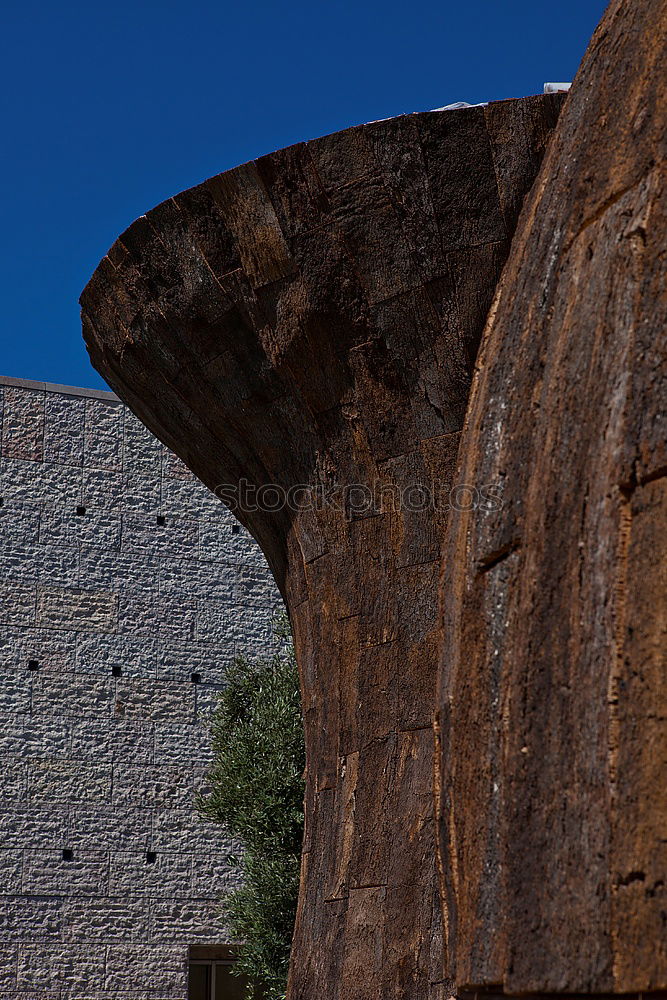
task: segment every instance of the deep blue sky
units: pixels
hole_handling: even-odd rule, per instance
[[[0,99],[2,103],[1,292],[3,306],[0,374],[91,387],[104,385],[89,363],[81,338],[77,301],[82,287],[116,236],[139,215],[163,199],[218,172],[277,148],[359,123],[464,100],[472,103],[541,92],[544,81],[571,80],[606,4],[601,0],[472,0],[453,3],[418,0],[360,0],[269,3],[264,0],[188,0],[128,0],[72,2],[4,0],[0,17]]]

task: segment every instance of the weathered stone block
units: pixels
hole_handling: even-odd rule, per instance
[[[194,474],[182,460],[171,451],[163,446],[162,453],[162,477],[173,478],[181,480],[196,481]]]
[[[5,393],[2,428],[2,453],[9,459],[18,459],[36,462],[44,458],[44,395],[31,389],[15,388],[6,388]]]
[[[123,519],[122,544],[122,551],[146,553],[152,555],[158,552],[160,556],[184,558],[197,558],[199,529],[198,522],[175,516],[165,516],[165,525],[157,525],[155,516],[134,514],[126,514]]]
[[[199,610],[197,624],[197,636],[200,642],[217,646],[223,649],[233,648],[236,654],[256,655],[259,650],[265,650],[272,645],[274,612],[270,605],[258,606],[248,605],[240,602],[234,603],[211,601],[203,605]]]
[[[131,992],[136,980],[136,969],[140,967],[156,991],[171,991],[184,994],[187,988],[187,954],[183,948],[165,946],[113,945],[107,949],[107,968],[106,985],[107,989]]]
[[[62,850],[51,850],[38,851],[25,851],[23,861],[23,875],[22,890],[24,895],[59,896],[106,896],[109,891],[109,859],[106,852],[94,851],[77,851],[71,861],[63,861]]]
[[[131,596],[121,592],[119,596],[118,623],[118,630],[125,635],[136,636],[147,636],[158,635],[163,638],[185,641],[195,638],[197,603],[195,599],[189,595],[178,598],[171,592],[157,594],[153,593],[136,594]]]
[[[140,677],[149,678],[156,676],[157,638],[146,636],[139,638],[122,635],[77,635],[75,660],[77,673],[112,676],[114,668],[119,669],[126,678]]]
[[[0,853],[0,900],[3,896],[19,894],[21,892],[23,867],[23,852],[19,850],[3,849]]]
[[[118,616],[118,596],[112,593],[60,588],[41,588],[38,593],[36,619],[37,624],[44,627],[101,632],[116,632]]]
[[[123,469],[129,473],[140,473],[142,477],[159,479],[161,472],[161,444],[136,417],[130,412],[126,410],[124,428]]]
[[[88,763],[80,759],[63,760],[28,760],[28,796],[31,801],[36,803],[49,801],[54,802],[62,801],[79,802],[87,801],[102,802],[110,800],[112,784],[112,764]]]
[[[200,899],[219,900],[223,898],[226,893],[238,887],[240,881],[238,870],[235,866],[231,866],[227,861],[228,853],[214,853],[201,857],[197,857],[193,866],[192,889],[193,896]]]
[[[35,623],[36,591],[35,586],[14,584],[0,584],[0,624],[7,625],[24,625],[28,626]]]
[[[83,548],[80,553],[80,574],[89,589],[97,589],[118,592],[126,590],[132,593],[150,593],[157,592],[159,558],[155,552],[142,554],[141,558],[115,551]]]
[[[48,393],[44,398],[45,422],[44,460],[70,466],[79,466],[83,465],[84,443],[85,399]]]
[[[60,990],[54,991],[48,991],[40,990],[38,992],[27,990],[21,990],[20,992],[13,990],[8,992],[4,990],[0,993],[1,1000],[62,1000],[63,995]]]
[[[233,645],[223,646],[219,649],[211,650],[202,646],[200,642],[176,643],[160,641],[156,657],[156,670],[158,679],[186,682],[190,681],[192,673],[198,673],[203,683],[223,683],[226,671],[234,653]],[[198,617],[197,631],[200,632],[200,622]],[[201,615],[201,608],[198,604],[198,615]]]
[[[27,503],[44,502],[53,504],[57,502],[74,507],[81,502],[82,486],[82,476],[79,470],[53,463],[40,463],[9,458],[3,455],[0,461],[0,493],[7,500]]]
[[[63,758],[71,754],[71,728],[68,723],[54,717],[41,717],[31,714],[19,717],[13,724],[8,724],[1,739],[3,747],[14,756],[27,760]]]
[[[84,470],[82,485],[82,501],[88,510],[105,510],[117,512],[130,511],[155,515],[160,512],[160,478],[143,479],[140,474],[129,474],[100,469]]]
[[[160,569],[160,593],[186,595],[193,598],[201,597],[206,600],[233,600],[237,574],[236,568],[228,564],[223,567],[200,562],[193,559],[172,559],[163,563]]]
[[[67,834],[67,846],[84,851],[136,852],[143,853],[151,847],[152,839],[152,811],[148,809],[136,809],[128,807],[118,809],[110,804],[106,806],[91,806],[85,802],[70,810]]]
[[[0,632],[0,664],[4,668],[13,668],[24,673],[29,662],[33,660],[37,662],[40,670],[63,673],[74,669],[76,640],[75,636],[61,631],[50,631],[46,629],[14,628],[5,625]]]
[[[86,942],[90,940],[107,942],[128,941],[147,941],[150,936],[149,921],[150,911],[144,898],[134,899],[107,898],[103,899],[87,899],[67,898],[61,903],[59,912],[63,934],[66,940]],[[143,973],[135,965],[133,970],[135,978]]]
[[[28,776],[26,764],[20,760],[8,760],[4,764],[0,774],[0,795],[3,800],[17,803],[26,799],[28,792]]]
[[[264,568],[265,560],[260,548],[255,541],[244,528],[239,529],[238,524],[222,519],[200,522],[199,529],[199,558],[206,562],[217,562],[227,565],[231,563],[246,565],[253,565]]]
[[[49,586],[76,587],[79,581],[79,552],[77,548],[62,548],[57,545],[30,544],[20,545],[15,543],[0,548],[0,571],[4,580],[20,584],[27,580]]]
[[[192,890],[192,872],[193,858],[188,855],[175,855],[158,852],[154,863],[148,863],[143,853],[112,853],[110,860],[110,872],[109,891],[112,896],[147,896],[166,899],[189,898],[196,895]]]
[[[76,508],[62,510],[60,506],[56,507],[45,505],[42,511],[40,537],[41,543],[62,546],[99,546],[108,550],[120,549],[121,518],[116,514],[86,509],[84,514],[78,514]]]
[[[236,523],[236,519],[218,498],[207,490],[198,480],[192,481],[164,478],[161,485],[161,511],[166,515],[172,514],[188,518],[209,518],[220,519],[231,525]]]
[[[128,721],[114,713],[110,719],[97,719],[73,720],[71,726],[71,739],[69,751],[74,758],[92,760],[97,762],[126,761],[130,760],[135,764],[147,764],[153,762],[154,741],[153,725],[149,722],[140,721]]]
[[[27,668],[27,662],[14,669],[9,666],[4,669],[3,683],[0,687],[0,712],[5,716],[30,712],[33,687],[33,679]]]
[[[40,938],[59,937],[63,927],[62,911],[63,907],[61,900],[51,899],[42,899],[38,907],[29,897],[4,895],[0,899],[0,941],[4,942],[25,940],[31,938]],[[20,890],[20,876],[17,880],[17,885]],[[3,887],[3,893],[7,891]]]
[[[236,601],[244,605],[252,605],[263,609],[270,605],[274,590],[274,584],[265,566],[255,568],[251,566],[240,565],[237,573],[235,595]]]
[[[48,714],[61,717],[94,715],[98,717],[110,713],[114,705],[115,695],[115,686],[111,679],[81,676],[65,677],[45,673],[35,679],[32,697],[32,709],[35,714]]]
[[[196,696],[196,714],[197,718],[202,724],[206,726],[210,725],[210,719],[218,704],[219,698],[224,686],[223,685],[209,684],[204,684],[197,685]],[[263,650],[264,653],[268,651]]]
[[[85,431],[84,464],[87,468],[91,468],[120,471],[122,466],[124,407],[120,404],[114,404],[105,400],[85,399]]]
[[[7,943],[0,945],[0,990],[5,990],[10,991],[16,988],[18,950],[17,946]]]
[[[39,538],[40,507],[36,504],[9,501],[0,508],[0,543],[4,549],[6,544],[15,545],[36,544]]]
[[[67,820],[67,810],[65,805],[58,806],[51,804],[40,806],[23,801],[19,803],[13,801],[11,809],[0,810],[0,841],[6,847],[24,849],[28,846],[31,851],[61,849],[65,846],[64,840],[66,836]]]
[[[150,938],[158,942],[181,942],[188,945],[199,943],[211,943],[229,940],[229,935],[221,915],[219,902],[207,900],[190,900],[179,902],[156,900],[151,908]]]
[[[195,704],[195,685],[190,682],[186,683],[134,680],[122,678],[117,681],[114,710],[117,717],[125,719],[171,720],[178,721],[194,720]]]
[[[113,802],[117,807],[194,808],[193,798],[194,794],[192,775],[183,767],[170,767],[159,764],[140,766],[134,766],[124,763],[120,765],[114,765]]]
[[[189,810],[165,809],[155,812],[153,824],[154,845],[158,850],[181,855],[192,854],[195,865],[199,858],[213,854],[221,858],[225,866],[228,855],[237,856],[241,853],[241,846],[223,828],[194,814]]]
[[[72,947],[65,949],[59,944],[33,943],[21,943],[18,948],[18,963],[17,984],[20,989],[48,989],[57,986],[65,990],[79,990],[94,994],[99,989],[104,987],[106,959],[106,948],[102,945],[87,944],[76,949]]]
[[[199,766],[206,766],[212,759],[211,735],[208,728],[200,723],[194,724],[164,723],[155,723],[154,736],[154,745],[155,763],[174,766],[182,766],[184,761],[191,761]]]

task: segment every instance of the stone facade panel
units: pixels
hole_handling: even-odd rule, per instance
[[[132,894],[165,899],[188,899],[194,896],[192,881],[193,857],[189,854],[169,854],[158,852],[155,860],[149,863],[147,854],[139,854],[133,851],[126,853],[118,852],[111,855],[109,883],[110,895],[122,897]]]
[[[70,510],[64,510],[46,504],[42,511],[40,533],[40,542],[46,545],[50,544],[61,547],[69,546],[78,547],[82,545],[99,547],[112,551],[120,548],[121,520],[118,514],[111,512],[90,511],[85,505],[78,505]]]
[[[12,807],[0,811],[0,840],[4,848],[15,848],[26,849],[26,844],[31,851],[49,851],[55,849],[63,850],[67,824],[67,807],[63,804],[56,806],[51,802],[47,807],[24,801],[20,803],[12,803]]]
[[[123,677],[117,681],[115,698],[114,711],[117,717],[128,720],[136,720],[145,719],[155,721],[178,720],[194,722],[195,712],[195,687],[193,683],[174,683],[150,682],[143,679],[131,679]]]
[[[69,990],[82,990],[93,994],[97,989],[104,988],[106,967],[106,947],[88,942],[84,945],[64,949],[60,943],[37,943],[19,944],[18,953],[17,982],[19,989],[51,989],[55,986]]]
[[[131,853],[136,852],[143,860],[153,841],[153,815],[151,810],[127,807],[120,810],[110,804],[105,805],[82,803],[68,813],[66,830],[67,846],[74,851],[102,851]]]
[[[36,461],[41,461],[44,457],[44,446],[45,398],[43,394],[30,389],[16,388],[6,388],[4,394],[4,400],[2,430],[2,453],[8,458]]]
[[[98,763],[125,762],[131,759],[136,765],[153,764],[154,752],[154,728],[150,722],[141,721],[127,721],[114,715],[111,721],[93,718],[72,720],[69,752],[74,760],[93,760]]]
[[[62,676],[51,673],[45,673],[35,679],[32,695],[32,712],[37,715],[48,714],[60,717],[79,717],[93,714],[96,718],[110,714],[115,702],[115,685],[112,678],[91,677],[84,675]]]
[[[146,941],[151,937],[149,923],[151,915],[144,898],[131,899],[110,897],[101,899],[78,898],[72,897],[61,904],[60,918],[64,937],[69,940],[92,940],[108,942],[127,941]]]
[[[105,401],[90,398],[85,400],[85,419],[84,464],[87,468],[115,471],[122,469],[123,449],[123,433],[124,407],[119,404],[115,405]]]
[[[0,625],[21,625],[28,626],[33,624],[35,620],[36,590],[35,586],[2,583],[0,587]]]
[[[76,639],[74,635],[60,631],[41,629],[11,628],[5,625],[0,631],[0,664],[3,669],[10,668],[25,672],[31,661],[37,663],[40,671],[53,671],[61,674],[74,669],[75,661]]]
[[[83,465],[85,413],[86,399],[66,397],[53,393],[45,394],[45,430],[44,457],[46,461],[67,465],[79,466]]]
[[[219,902],[207,900],[190,900],[178,902],[155,900],[151,909],[151,919],[150,938],[158,942],[209,943],[227,940],[229,935],[226,929]]]
[[[44,939],[51,937],[59,937],[63,928],[62,911],[64,907],[60,899],[43,899],[38,910],[27,896],[1,895],[0,900],[0,942],[21,941],[25,940],[27,934]],[[20,880],[14,891],[21,888]]]
[[[118,594],[61,588],[45,588],[40,590],[37,600],[36,623],[43,627],[100,632],[111,632],[116,630],[118,617]]]
[[[35,803],[43,801],[63,801],[78,802],[85,801],[102,802],[111,800],[112,784],[112,764],[91,763],[74,758],[66,760],[28,760],[28,798]]]
[[[77,673],[111,677],[154,678],[156,674],[156,664],[158,644],[157,639],[151,636],[121,636],[116,634],[100,636],[80,635],[77,640],[75,658]]]
[[[150,978],[154,988],[168,995],[177,995],[187,987],[187,966],[184,960],[182,948],[165,945],[116,945],[108,947],[106,986],[108,990],[131,991],[136,980],[136,968],[142,968]]]
[[[107,896],[109,888],[109,857],[106,852],[96,851],[83,851],[75,853],[72,860],[64,860],[62,850],[49,850],[45,851],[24,851],[22,890],[24,894],[32,896]]]
[[[74,507],[81,502],[82,490],[82,476],[80,471],[55,463],[10,458],[3,453],[0,463],[0,492],[5,502],[32,503],[61,503],[69,508]]]
[[[23,873],[23,852],[16,849],[3,849],[0,853],[0,900],[3,896],[21,892]]]

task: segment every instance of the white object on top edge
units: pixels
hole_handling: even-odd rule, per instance
[[[567,92],[571,86],[571,82],[544,82],[544,94]]]
[[[435,111],[454,110],[464,108],[477,107],[482,106],[486,106],[489,102],[482,102],[478,104],[472,104],[463,101],[459,101],[447,105],[443,107],[436,108],[431,110]]]

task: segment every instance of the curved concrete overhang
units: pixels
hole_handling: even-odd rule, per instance
[[[84,334],[94,366],[142,420],[229,504],[235,497],[221,488],[247,483],[251,493],[234,511],[260,542],[290,610],[301,674],[307,749],[306,833],[289,994],[291,1000],[436,999],[448,990],[435,879],[432,789],[433,746],[431,729],[438,642],[436,618],[439,552],[477,347],[525,195],[532,185],[564,96],[546,95],[451,111],[427,112],[364,125],[285,149],[224,173],[170,199],[137,220],[113,245],[82,295]]]
[[[518,215],[563,100],[559,94],[497,103],[484,107],[410,115],[358,127],[281,150],[217,176],[162,203],[130,225],[101,262],[81,298],[84,335],[93,363],[148,425],[177,449],[211,488],[244,478],[256,485],[322,482],[329,473],[321,467],[322,439],[359,436],[355,423],[379,459],[408,452],[419,440],[460,430],[482,324]],[[279,531],[267,535],[266,518],[242,510],[239,515],[259,537],[284,593],[290,513],[278,512]]]

